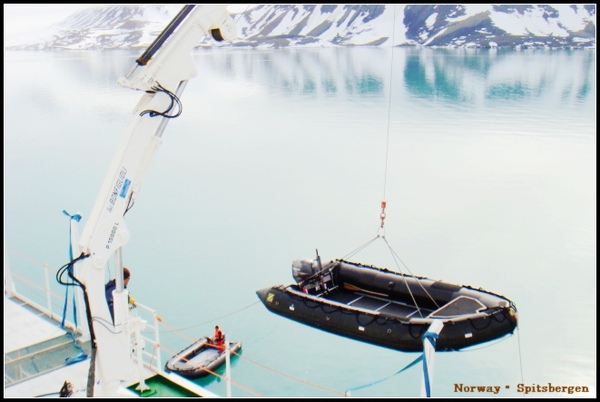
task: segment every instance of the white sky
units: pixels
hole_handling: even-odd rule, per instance
[[[4,4],[4,31],[5,35],[9,35],[32,31],[46,27],[62,20],[74,12],[86,7],[94,6],[95,5],[73,4],[75,5],[59,4]]]
[[[110,4],[8,4],[4,4],[4,32],[5,36],[33,31],[35,30],[45,28],[60,21],[75,12],[88,7],[104,6]],[[236,4],[229,7],[230,12],[240,12],[244,10],[247,5],[243,4]]]

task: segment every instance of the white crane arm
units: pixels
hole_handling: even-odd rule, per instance
[[[103,268],[112,254],[129,240],[129,234],[124,221],[124,215],[133,204],[156,152],[162,141],[161,136],[169,119],[177,116],[181,111],[179,99],[188,80],[197,74],[190,53],[201,38],[210,35],[219,41],[224,38],[231,39],[235,37],[235,26],[224,6],[185,6],[172,22],[137,61],[129,74],[118,81],[120,85],[145,92],[134,110],[126,131],[115,154],[80,240],[81,251],[91,256],[93,265],[97,268]]]

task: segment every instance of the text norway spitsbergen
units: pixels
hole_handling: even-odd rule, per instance
[[[565,393],[569,394],[578,393],[589,393],[589,387],[585,386],[572,386],[554,385],[550,383],[546,385],[533,384],[530,386],[519,383],[516,388],[517,392],[525,394],[536,393]],[[502,387],[500,386],[475,386],[460,384],[454,384],[454,392],[469,393],[489,393],[498,394]],[[510,389],[510,385],[505,385],[505,389]]]
[[[472,386],[461,384],[454,384],[454,392],[471,393],[492,393],[497,394],[500,392],[501,386]]]

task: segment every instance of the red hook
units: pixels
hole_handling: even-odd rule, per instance
[[[380,215],[381,221],[381,228],[385,227],[384,226],[384,220],[386,216],[385,210],[386,206],[386,201],[382,201],[381,204],[381,206],[382,210]]]

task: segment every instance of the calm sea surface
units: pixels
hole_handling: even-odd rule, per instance
[[[417,357],[325,333],[269,313],[254,294],[259,288],[292,282],[291,263],[295,258],[314,257],[316,248],[324,261],[344,257],[381,233],[413,274],[479,287],[507,296],[519,307],[519,330],[505,340],[468,351],[436,354],[432,395],[444,397],[485,396],[523,396],[517,385],[587,386],[590,392],[573,395],[596,397],[596,51],[512,51],[411,49],[345,48],[333,49],[240,50],[222,49],[199,51],[194,56],[198,72],[182,96],[184,114],[170,122],[136,204],[127,217],[132,238],[123,251],[124,264],[133,271],[129,290],[136,300],[157,310],[166,323],[160,340],[174,354],[219,324],[230,340],[242,340],[245,349],[232,368],[234,396],[331,397],[393,375]],[[69,221],[61,211],[83,214],[82,231],[109,164],[140,94],[117,85],[141,51],[5,52],[4,184],[5,242],[12,270],[26,276],[30,265],[15,256],[15,251],[57,268],[68,262]],[[420,395],[420,365],[378,384],[351,392],[356,397],[411,397]],[[359,262],[397,269],[382,238],[351,258]],[[502,387],[499,393],[467,394],[456,392],[456,384]],[[198,383],[224,396],[225,382],[209,378]],[[380,202],[387,200],[385,231],[380,230]],[[548,397],[569,394],[536,392],[527,396]]]

